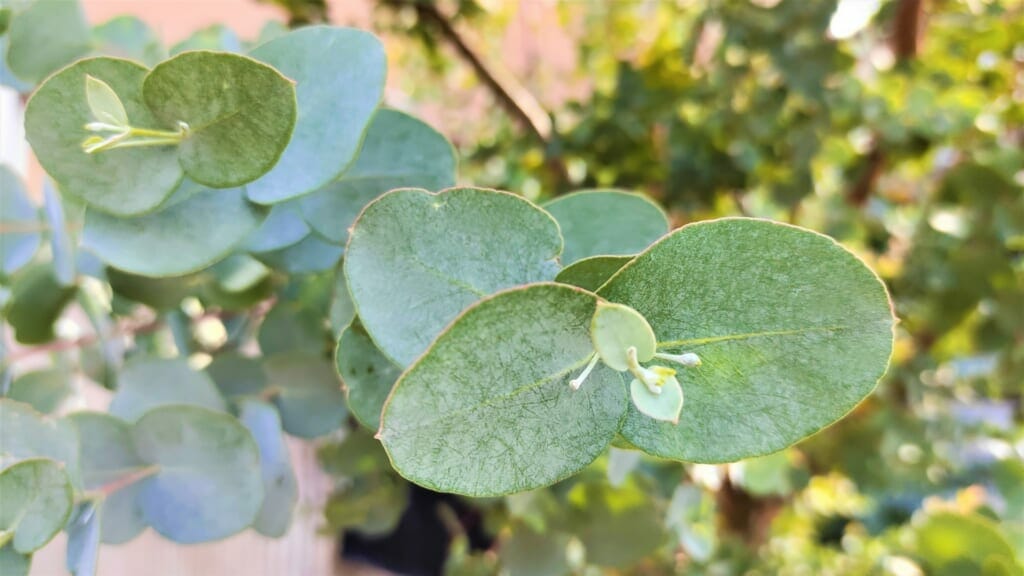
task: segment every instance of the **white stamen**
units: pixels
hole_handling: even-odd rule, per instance
[[[595,367],[599,359],[596,353],[594,353],[591,358],[591,359],[587,365],[577,378],[571,380],[570,385],[573,390],[578,390]]]
[[[689,353],[677,354],[655,353],[654,357],[676,363],[686,367],[699,367],[702,363],[700,357],[696,354],[691,352]]]

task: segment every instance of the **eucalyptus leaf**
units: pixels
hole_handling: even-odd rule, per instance
[[[153,66],[166,58],[167,54],[158,37],[150,26],[137,17],[129,15],[116,17],[92,29],[92,37],[100,52],[107,55],[135,60],[149,66]]]
[[[678,425],[655,421],[631,407],[621,433],[628,441],[651,454],[684,461],[725,462],[770,453],[789,446],[841,418],[868,394],[885,371],[892,347],[893,317],[885,287],[863,262],[827,237],[803,229],[760,220],[731,218],[689,225],[664,238],[619,271],[599,292],[602,297],[637,309],[654,329],[660,352],[686,352],[699,354],[702,366],[682,369],[677,376],[687,400]]]
[[[131,360],[126,363],[119,378],[118,388],[111,401],[109,412],[113,415],[130,422],[136,420],[146,412],[157,407],[172,404],[186,404],[206,407],[211,410],[224,411],[226,406],[215,385],[205,373],[192,370],[184,359],[172,359],[141,358]]]
[[[8,398],[31,405],[34,409],[43,414],[53,413],[72,392],[71,376],[67,371],[58,369],[44,369],[21,374],[13,381],[7,394]]]
[[[30,200],[20,178],[7,165],[0,165],[0,277],[11,275],[29,262],[37,251],[42,241],[42,231],[43,227],[38,209]]]
[[[595,350],[603,362],[613,369],[622,372],[630,368],[627,352],[632,347],[636,352],[636,361],[647,362],[653,357],[656,347],[655,336],[650,326],[641,314],[627,306],[599,301],[591,325],[591,335]]]
[[[68,223],[65,217],[64,207],[58,194],[48,179],[43,185],[44,210],[50,233],[50,242],[53,261],[55,279],[62,286],[71,286],[76,282],[77,270],[75,245],[68,231]]]
[[[20,554],[9,545],[0,547],[0,574],[7,576],[29,576],[31,560],[31,555]]]
[[[215,188],[232,188],[255,180],[274,167],[290,139],[296,119],[296,100],[294,84],[273,68],[246,57],[233,54],[204,51],[182,53],[154,67],[143,82],[143,97],[155,116],[167,127],[177,127],[181,121],[188,125],[188,134],[178,147],[182,169],[196,182]]]
[[[272,537],[281,537],[287,532],[298,497],[297,481],[293,472],[291,460],[282,430],[280,417],[274,407],[264,402],[255,400],[244,400],[241,405],[239,418],[252,434],[259,448],[261,472],[265,495],[261,509],[253,527],[261,534]]]
[[[583,389],[573,391],[568,381],[589,362],[593,349],[588,330],[598,301],[593,294],[564,285],[539,284],[500,293],[469,308],[441,334],[420,359],[401,376],[385,405],[379,436],[396,470],[411,481],[435,490],[475,496],[490,496],[529,490],[554,483],[581,470],[602,453],[614,437],[627,402],[622,375],[602,365],[596,366]]]
[[[244,356],[236,352],[226,352],[215,356],[205,370],[215,383],[221,394],[230,401],[239,401],[247,397],[256,397],[262,394],[267,386],[267,377],[259,360]]]
[[[360,423],[373,430],[380,428],[380,415],[385,401],[402,370],[377,349],[358,321],[344,329],[339,338],[336,351],[336,367],[343,384],[349,409]]]
[[[300,351],[292,351],[267,358],[264,365],[271,386],[275,392],[272,400],[279,410],[284,429],[291,435],[303,438],[317,438],[338,429],[347,417],[344,394],[334,368],[321,355]]]
[[[8,399],[0,399],[0,462],[6,464],[28,458],[48,458],[64,464],[73,478],[77,475],[79,461],[77,445],[78,441],[75,429],[65,422],[45,419],[29,405]]]
[[[556,282],[568,284],[592,291],[596,291],[610,278],[627,263],[632,260],[633,256],[594,256],[578,260],[562,269],[555,278]]]
[[[344,252],[344,247],[324,241],[316,235],[311,233],[297,243],[279,250],[254,254],[262,261],[274,268],[290,274],[305,274],[325,271],[334,268],[341,259]]]
[[[341,177],[299,200],[303,218],[322,236],[335,243],[344,243],[348,240],[349,230],[356,218],[367,204],[387,191],[399,188],[414,187],[436,191],[455,185],[456,158],[453,147],[442,135],[421,120],[395,110],[383,109],[376,113],[368,128],[357,158]]]
[[[274,205],[263,223],[246,238],[241,247],[251,252],[274,252],[298,243],[310,234],[311,229],[302,217],[297,202],[287,202]]]
[[[212,271],[220,288],[228,293],[239,293],[250,289],[266,279],[270,274],[270,270],[261,263],[250,256],[243,254],[234,254],[214,266]]]
[[[275,203],[309,193],[327,184],[339,176],[356,156],[365,130],[382,97],[388,62],[380,41],[372,34],[355,29],[319,26],[298,29],[253,49],[250,56],[270,65],[295,82],[299,114],[290,142],[275,167],[246,188],[250,200],[261,203]]]
[[[76,286],[63,286],[56,280],[53,270],[48,264],[37,263],[22,270],[14,279],[10,295],[3,310],[7,321],[14,331],[15,340],[23,344],[43,344],[56,338],[53,326],[69,302],[73,299],[76,292]]]
[[[237,34],[231,29],[221,24],[214,24],[195,32],[183,41],[173,45],[170,49],[170,54],[174,56],[188,51],[203,50],[208,50],[224,52],[242,52],[242,44]]]
[[[281,302],[269,311],[260,326],[257,336],[261,352],[267,357],[295,350],[319,353],[327,348],[327,333],[322,318],[311,310],[290,302]]]
[[[61,464],[53,460],[38,458],[21,461],[0,471],[0,537],[10,538],[10,544],[17,553],[30,554],[50,541],[65,525],[71,513],[73,501],[73,491],[67,474]]]
[[[96,574],[99,549],[101,524],[101,509],[94,503],[88,502],[78,506],[67,527],[67,538],[66,567],[73,576],[92,576]]]
[[[224,538],[245,529],[255,521],[264,500],[263,481],[259,474],[254,473],[260,466],[258,446],[246,428],[233,417],[196,406],[168,406],[149,411],[135,424],[132,434],[137,454],[145,461],[159,469],[154,475],[141,481],[139,501],[147,522],[162,536],[179,543],[207,542]]]
[[[558,532],[550,533],[540,533],[525,524],[515,524],[508,535],[502,539],[499,550],[499,555],[504,571],[501,573],[510,576],[563,576],[571,573],[568,558],[570,538],[568,534]]]
[[[111,87],[102,80],[87,74],[85,78],[86,88],[86,98],[91,114],[96,121],[120,127],[129,126],[128,116],[120,99]]]
[[[332,331],[338,335],[355,320],[355,308],[348,290],[347,284],[344,275],[343,268],[339,267],[335,276],[335,281],[328,315]]]
[[[108,544],[119,544],[132,540],[148,527],[139,501],[141,482],[152,473],[150,466],[136,454],[130,424],[106,413],[92,412],[76,412],[66,418],[77,430],[80,443],[83,488],[103,493],[101,523],[102,542]]]
[[[398,190],[387,193],[367,206],[356,222],[347,249],[344,268],[353,301],[363,325],[381,351],[404,367],[426,350],[435,336],[467,306],[499,290],[555,277],[561,242],[557,224],[548,214],[522,198],[507,193],[473,188],[454,188],[435,194],[420,190]]]
[[[630,384],[630,392],[633,405],[640,413],[656,420],[670,422],[677,425],[684,402],[683,392],[681,386],[676,378],[672,377],[665,380],[664,386],[659,387],[661,394],[656,394],[637,379],[633,379]]]
[[[591,482],[578,484],[569,491],[568,498],[571,507],[569,518],[576,534],[585,547],[587,564],[618,568],[628,568],[650,555],[664,543],[665,535],[659,514],[652,499],[633,482],[628,481],[622,486],[615,489],[604,483],[599,484]]]
[[[585,258],[601,255],[626,255],[638,253],[669,231],[669,224],[666,214],[657,204],[645,196],[616,190],[586,190],[559,197],[542,206],[558,221],[565,243],[561,259],[564,266]]]
[[[232,249],[258,227],[266,216],[266,210],[247,201],[241,189],[225,190],[205,190],[156,213],[130,218],[119,218],[91,210],[86,213],[82,243],[110,265],[123,271],[144,276],[179,276],[205,268],[228,255]]]
[[[9,44],[6,57],[7,64],[16,77],[33,84],[38,83],[55,71],[88,52],[90,48],[89,28],[80,3],[76,0],[37,0],[29,4],[25,9],[14,13],[8,32]]]
[[[171,146],[122,148],[87,154],[82,149],[82,142],[92,134],[84,126],[94,120],[86,94],[86,76],[97,78],[112,88],[122,102],[132,126],[144,128],[161,128],[160,124],[144,103],[142,97],[142,83],[149,70],[134,62],[112,58],[100,57],[81,60],[55,74],[36,90],[26,106],[25,117],[26,137],[41,165],[58,184],[62,192],[80,199],[94,209],[121,216],[136,215],[151,211],[161,204],[177,187],[183,176],[176,148]]]

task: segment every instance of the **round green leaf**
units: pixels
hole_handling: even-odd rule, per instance
[[[652,420],[631,407],[621,435],[644,451],[667,458],[701,462],[727,462],[780,450],[840,419],[869,393],[886,369],[892,346],[893,317],[885,287],[863,262],[829,238],[810,231],[762,220],[731,218],[689,225],[666,237],[619,271],[599,292],[605,299],[631,306],[646,318],[656,334],[659,352],[696,352],[702,361],[701,367],[681,369],[677,376],[685,391],[686,403],[678,425]]]
[[[212,378],[220,392],[228,399],[236,401],[246,397],[252,397],[259,396],[267,387],[267,378],[261,364],[258,360],[244,356],[236,352],[227,352],[215,356],[212,361],[205,369],[208,375]]]
[[[28,576],[31,562],[31,555],[26,555],[18,553],[10,546],[4,546],[0,548],[0,574],[7,576]]]
[[[152,214],[131,218],[119,218],[91,210],[86,213],[82,242],[109,265],[131,273],[146,276],[177,276],[202,269],[225,257],[236,245],[257,228],[266,216],[265,209],[247,201],[241,189],[226,190],[204,190],[181,202]]]
[[[296,97],[300,111],[291,140],[275,167],[246,188],[250,200],[261,203],[274,203],[306,194],[327,184],[339,176],[356,156],[364,132],[382,97],[387,67],[386,57],[379,40],[373,34],[353,29],[319,26],[303,28],[261,45],[251,52],[251,56],[272,66],[296,82]]]
[[[655,394],[650,391],[645,384],[636,379],[631,380],[630,392],[634,407],[641,413],[656,420],[670,422],[674,424],[678,423],[680,413],[682,409],[684,400],[681,386],[675,377],[667,379],[661,388],[661,394]]]
[[[524,199],[511,194],[484,189],[458,188],[436,193],[408,189],[389,192],[367,206],[355,224],[347,249],[344,268],[356,310],[370,336],[383,352],[402,366],[408,365],[427,348],[436,335],[466,307],[488,295],[518,285],[553,279],[562,242],[555,221],[546,213]]]
[[[142,481],[139,499],[146,521],[161,535],[177,543],[197,543],[221,539],[243,530],[255,521],[263,502],[263,480],[257,472],[260,465],[258,446],[246,428],[233,417],[196,406],[167,406],[147,412],[135,425],[132,434],[137,454],[147,463],[158,467],[156,474]]]
[[[989,573],[978,570],[989,562],[1002,560],[1010,566],[1015,565],[1015,556],[1013,548],[1001,532],[999,526],[987,518],[976,515],[961,515],[950,512],[939,512],[927,515],[916,529],[916,550],[933,572],[942,576],[951,576],[964,573],[972,568],[977,571],[972,573]]]
[[[308,236],[311,230],[308,224],[303,220],[296,202],[288,202],[275,205],[271,208],[265,221],[254,231],[248,236],[241,247],[251,252],[273,252],[296,244]]]
[[[556,532],[540,533],[525,524],[518,523],[513,525],[510,532],[501,542],[499,553],[504,574],[511,576],[564,576],[572,572],[567,556],[570,539],[568,534]]]
[[[10,541],[14,550],[22,554],[29,554],[40,548],[48,542],[64,527],[70,515],[73,503],[73,491],[66,472],[58,462],[42,458],[24,460],[0,471],[0,538],[14,534]]]
[[[141,533],[147,526],[139,500],[141,481],[151,472],[147,470],[148,464],[136,455],[130,424],[105,413],[93,412],[79,412],[69,415],[68,419],[77,430],[80,443],[83,488],[92,491],[102,491],[106,494],[102,502],[101,532],[103,543],[118,544],[130,541]]]
[[[184,359],[166,359],[145,358],[128,361],[118,379],[118,388],[112,399],[109,410],[112,415],[128,421],[135,421],[146,412],[157,407],[172,404],[186,404],[202,406],[212,410],[222,411],[227,410],[224,401],[213,382],[205,373],[192,370]]]
[[[445,137],[425,123],[413,117],[394,110],[381,109],[374,117],[368,128],[357,159],[339,179],[306,196],[299,200],[303,217],[322,236],[335,243],[346,243],[353,222],[367,204],[387,191],[399,188],[414,187],[432,190],[443,189],[455,185],[456,159],[454,149]]]
[[[591,325],[591,336],[596,351],[604,363],[613,369],[622,372],[628,370],[627,350],[635,347],[638,362],[647,362],[653,357],[656,347],[655,336],[648,322],[635,310],[625,305],[599,301]]]
[[[30,261],[40,246],[42,238],[42,225],[38,208],[30,201],[19,177],[5,165],[0,165],[0,276],[9,276],[15,272]]]
[[[272,267],[290,274],[305,274],[327,270],[334,268],[342,257],[344,251],[343,247],[325,241],[313,234],[309,234],[299,242],[280,250],[258,253],[254,255],[268,265]]]
[[[626,255],[638,253],[669,231],[669,223],[666,215],[660,207],[646,196],[614,190],[587,190],[559,197],[542,206],[559,222],[565,243],[562,258],[563,265],[569,265],[581,259],[599,255]]]
[[[568,382],[586,365],[593,352],[588,329],[598,301],[593,294],[564,285],[540,284],[503,292],[473,305],[445,330],[421,358],[399,379],[385,406],[379,436],[396,470],[411,481],[436,490],[475,496],[491,496],[533,489],[554,483],[581,470],[603,452],[614,436],[627,403],[622,375],[598,364],[582,388],[574,392]]]
[[[13,381],[7,394],[8,398],[31,405],[34,409],[44,414],[53,413],[61,404],[72,393],[71,376],[67,371],[56,369],[46,369],[21,374]]]
[[[88,52],[90,48],[89,28],[78,0],[38,0],[30,3],[24,10],[15,12],[10,24],[7,63],[14,75],[27,82],[37,84],[56,70]]]
[[[596,291],[610,278],[627,263],[632,260],[633,256],[594,256],[579,260],[562,269],[555,278],[556,282],[568,284],[592,291]]]
[[[98,46],[98,52],[113,56],[131,59],[141,62],[149,66],[155,65],[166,58],[167,54],[158,37],[152,28],[136,16],[125,15],[116,17],[92,29],[93,42]]]
[[[339,338],[335,356],[338,373],[341,377],[349,408],[358,421],[372,430],[377,430],[380,425],[380,416],[384,403],[402,370],[378,350],[359,322],[346,327]]]
[[[261,472],[265,494],[263,503],[254,525],[257,532],[266,536],[275,537],[283,536],[287,532],[298,497],[298,489],[287,446],[282,431],[280,418],[275,408],[265,402],[254,400],[244,400],[241,405],[239,418],[252,434],[259,448]]]
[[[94,134],[83,127],[94,120],[86,96],[86,75],[97,78],[111,87],[119,97],[133,126],[145,128],[163,128],[142,101],[142,84],[148,70],[137,63],[111,58],[92,58],[76,62],[48,79],[33,95],[26,106],[25,119],[26,137],[41,165],[58,183],[61,191],[79,198],[95,209],[122,216],[141,214],[155,209],[176,189],[183,175],[176,148],[171,146],[122,148],[87,155],[81,148],[82,141]]]
[[[650,495],[639,488],[635,482],[627,482],[623,487],[613,488],[607,484],[590,482],[577,484],[567,495],[571,506],[569,517],[576,534],[586,549],[586,559],[588,563],[606,567],[627,568],[655,552],[666,539],[661,517]]]
[[[28,405],[8,399],[0,399],[0,460],[5,463],[30,458],[47,458],[63,463],[74,478],[79,467],[78,440],[75,430],[69,423],[45,419]]]
[[[55,340],[54,324],[76,292],[76,286],[62,286],[57,280],[49,263],[36,263],[22,270],[14,279],[10,294],[3,311],[7,321],[14,330],[16,341],[25,344],[41,344]]]
[[[269,311],[259,328],[258,340],[262,354],[267,357],[296,350],[318,353],[324,351],[327,346],[327,336],[322,316],[308,308],[302,308],[291,302],[281,302]]]
[[[273,400],[280,413],[284,429],[291,435],[306,438],[317,438],[338,429],[347,417],[344,395],[338,377],[330,363],[319,354],[300,351],[295,351],[268,357],[264,365],[271,385],[275,392]]]
[[[181,165],[190,178],[201,184],[215,188],[231,188],[253,181],[269,171],[277,162],[290,139],[296,118],[295,88],[292,83],[273,68],[246,57],[227,53],[198,51],[182,53],[156,66],[144,80],[142,92],[147,105],[166,127],[176,127],[180,121],[189,125],[189,134],[178,147]]]

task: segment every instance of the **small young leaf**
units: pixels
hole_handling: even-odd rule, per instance
[[[342,333],[338,341],[336,353],[336,366],[343,383],[349,408],[360,423],[372,430],[377,430],[380,425],[380,414],[386,399],[402,370],[378,350],[358,322],[348,326]]]
[[[559,197],[543,205],[544,209],[551,213],[559,223],[565,243],[561,261],[565,265],[570,265],[581,259],[601,255],[626,255],[638,253],[669,231],[669,224],[666,214],[657,204],[645,196],[616,190],[586,190]]]
[[[411,481],[436,490],[475,496],[491,496],[528,490],[552,484],[583,469],[602,453],[614,436],[627,403],[623,376],[601,364],[596,366],[583,389],[573,391],[568,382],[594,355],[588,328],[598,302],[593,294],[560,284],[537,284],[502,292],[470,307],[439,336],[427,351],[397,382],[384,408],[379,437],[397,471]]]
[[[147,464],[136,454],[130,424],[104,413],[94,412],[76,412],[66,418],[77,430],[80,442],[83,487],[87,490],[104,492],[101,521],[102,542],[108,544],[119,544],[127,542],[139,535],[147,526],[138,498],[141,486],[140,482],[152,472],[147,471]]]
[[[95,121],[121,127],[129,126],[129,120],[121,100],[110,86],[101,80],[91,75],[85,74],[87,101]]]
[[[77,289],[75,286],[62,286],[57,282],[52,269],[48,263],[36,263],[23,270],[15,277],[9,298],[3,310],[6,320],[14,330],[16,341],[25,344],[42,344],[55,339],[54,324],[68,303],[73,299]]]
[[[41,165],[58,184],[62,192],[81,199],[92,208],[120,216],[137,215],[154,210],[177,189],[183,175],[176,146],[123,148],[94,154],[83,153],[81,143],[91,134],[84,126],[93,120],[86,93],[86,75],[103,81],[117,94],[134,127],[166,129],[149,110],[142,100],[142,83],[149,69],[129,61],[103,57],[81,60],[55,74],[36,90],[26,106],[25,117],[26,137]]]
[[[249,431],[236,419],[228,415],[196,406],[167,406],[148,411],[133,427],[132,435],[137,454],[148,464],[157,466],[158,472],[140,482],[139,503],[147,522],[159,533],[172,541],[185,544],[212,541],[227,537],[243,530],[255,521],[264,500],[263,481],[259,474],[253,473],[260,467],[259,448]]]
[[[281,537],[287,532],[298,497],[298,489],[289,454],[281,426],[281,420],[274,407],[264,402],[252,399],[241,402],[239,418],[252,434],[260,450],[260,463],[265,495],[259,514],[253,527],[260,534],[271,537]]]
[[[348,240],[350,228],[358,215],[368,203],[390,190],[407,187],[415,187],[434,191],[455,186],[456,158],[454,149],[445,137],[422,121],[395,110],[381,109],[375,115],[368,128],[357,158],[339,178],[299,200],[303,218],[322,236],[332,242],[342,244]]]
[[[635,348],[638,362],[647,362],[652,358],[656,350],[656,342],[654,333],[644,317],[628,306],[606,302],[599,302],[591,324],[591,335],[595,349],[603,362],[614,370],[627,371],[630,367],[627,355],[628,348]]]
[[[398,190],[387,193],[366,207],[354,226],[346,254],[344,268],[354,303],[365,328],[383,352],[402,366],[410,364],[458,313],[474,302],[503,289],[554,278],[561,245],[557,224],[549,215],[526,200],[511,194],[484,189],[456,188],[435,194],[420,190]],[[398,301],[408,305],[395,306]]]
[[[298,118],[290,141],[275,168],[247,186],[248,197],[259,204],[275,203],[310,193],[336,179],[352,161],[359,149],[363,134],[382,97],[386,73],[386,56],[379,40],[372,34],[356,29],[319,26],[300,28],[257,47],[251,52],[251,56],[274,67],[296,83],[296,96],[301,114]]]
[[[271,67],[240,55],[203,51],[182,53],[156,66],[144,79],[142,91],[146,104],[163,125],[173,127],[182,122],[188,125],[188,135],[178,147],[181,165],[190,178],[201,184],[214,188],[233,188],[255,180],[274,167],[289,141],[296,119],[295,85]]]
[[[621,268],[634,258],[631,256],[591,256],[577,261],[562,269],[556,277],[554,281],[575,286],[592,291],[596,291]]]
[[[630,385],[630,391],[633,404],[639,412],[656,420],[678,423],[684,400],[681,386],[675,376],[667,379],[661,388],[661,394],[655,394],[644,384],[634,378]]]
[[[14,534],[9,543],[17,553],[30,554],[50,541],[65,525],[70,515],[73,502],[73,491],[67,474],[62,466],[53,460],[39,458],[24,460],[0,471],[0,534]]]

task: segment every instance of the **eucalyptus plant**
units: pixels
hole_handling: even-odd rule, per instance
[[[363,31],[319,26],[291,31],[239,53],[218,49],[186,49],[155,61],[149,45],[119,43],[133,58],[93,55],[89,42],[49,59],[79,58],[56,70],[41,54],[25,59],[22,36],[40,10],[74,5],[38,0],[13,5],[6,47],[10,71],[34,87],[25,110],[25,136],[59,194],[48,193],[45,215],[38,212],[11,171],[0,171],[5,226],[0,237],[5,319],[23,345],[55,341],[54,323],[72,300],[91,318],[96,335],[80,360],[92,378],[114,390],[108,412],[54,413],[70,389],[65,376],[28,373],[9,380],[18,351],[9,351],[0,410],[0,562],[5,574],[25,573],[32,554],[64,529],[68,534],[68,568],[77,575],[94,573],[99,543],[125,543],[149,527],[178,544],[215,541],[249,528],[273,537],[286,533],[298,497],[284,436],[312,439],[340,434],[350,414],[369,432],[349,431],[384,449],[394,471],[420,486],[471,496],[510,495],[547,486],[579,473],[612,446],[677,461],[718,464],[781,451],[842,418],[869,394],[886,370],[892,349],[894,317],[884,283],[855,255],[823,234],[766,220],[734,218],[697,222],[672,230],[662,209],[643,195],[607,189],[576,192],[541,205],[509,192],[457,185],[455,152],[443,136],[416,118],[381,106],[387,64],[380,41]],[[146,328],[172,337],[170,345],[139,330],[127,360],[111,314],[135,310],[140,303],[159,313]],[[51,261],[33,259],[49,228]]]

